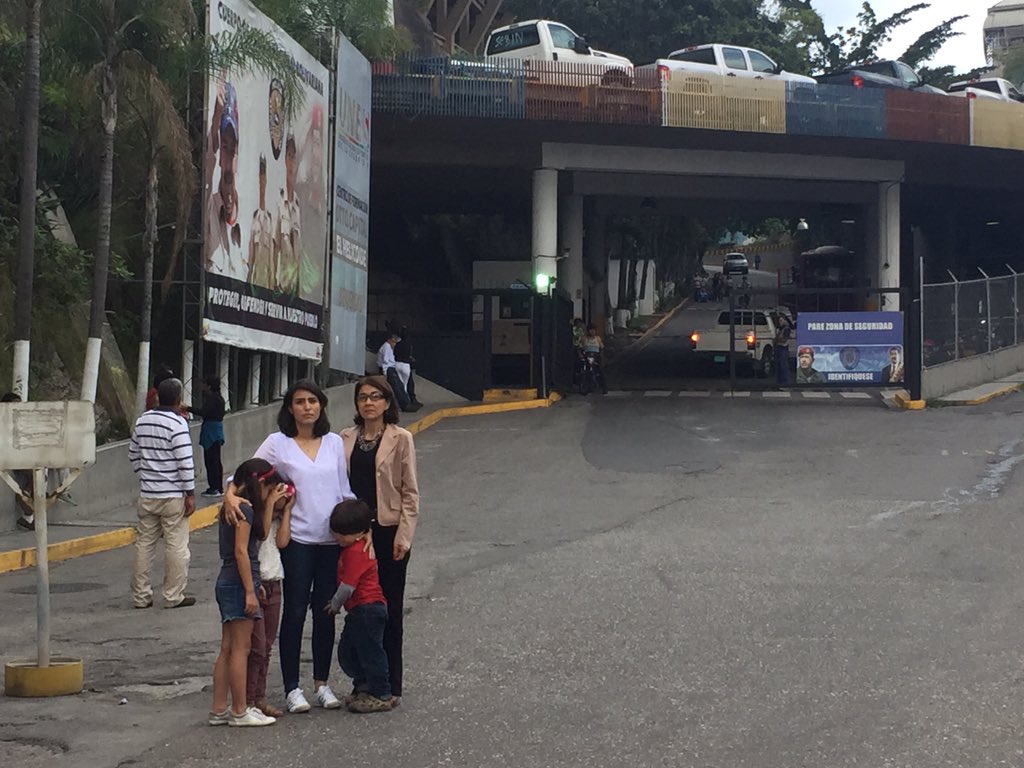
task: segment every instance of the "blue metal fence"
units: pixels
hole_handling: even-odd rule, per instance
[[[882,139],[886,138],[886,109],[885,92],[880,89],[859,89],[848,86],[834,85],[814,85],[802,83],[788,83],[786,97],[787,134]]]

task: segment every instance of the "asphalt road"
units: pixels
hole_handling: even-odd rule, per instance
[[[398,711],[372,716],[316,711],[251,731],[205,727],[209,677],[220,633],[212,593],[215,541],[210,532],[194,537],[192,583],[202,604],[183,611],[131,611],[127,587],[130,551],[121,550],[53,567],[55,650],[85,657],[89,692],[48,702],[0,699],[0,765],[34,768],[65,761],[78,766],[192,767],[350,765],[501,767],[654,766],[723,768],[1013,766],[1024,765],[1024,705],[1020,639],[1024,634],[1024,566],[1020,557],[1024,395],[1015,395],[979,408],[905,412],[800,402],[575,398],[546,410],[447,421],[417,437],[424,501],[410,574],[406,696]],[[0,643],[5,659],[33,650],[33,575],[0,575],[4,604]]]
[[[717,390],[730,388],[729,366],[694,354],[691,350],[689,338],[693,331],[716,326],[719,314],[730,305],[726,302],[688,303],[660,328],[653,339],[640,351],[634,354],[628,353],[620,360],[609,365],[608,380],[610,388],[621,390]],[[736,372],[738,383],[744,389],[759,389],[771,386],[774,382],[757,376],[750,366],[738,365]],[[749,277],[750,286],[757,288],[776,287],[775,273],[751,270]],[[754,296],[751,304],[755,307],[775,307],[774,297]],[[718,268],[708,266],[708,271],[713,274]],[[732,278],[738,283],[740,278]]]

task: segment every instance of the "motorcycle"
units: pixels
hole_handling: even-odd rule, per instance
[[[599,384],[599,369],[598,354],[593,352],[585,352],[581,354],[579,377],[579,394],[586,395],[598,388]]]

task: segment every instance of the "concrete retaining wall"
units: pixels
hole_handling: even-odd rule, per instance
[[[922,380],[922,396],[925,401],[994,381],[1024,370],[1024,344],[1010,348],[961,360],[946,363],[925,369]]]

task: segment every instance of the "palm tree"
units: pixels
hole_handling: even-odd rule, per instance
[[[28,0],[27,6],[24,79],[23,83],[24,99],[22,139],[18,258],[14,337],[14,361],[12,390],[24,400],[28,400],[29,372],[36,220],[36,195],[38,167],[40,80],[40,32],[41,0]]]

